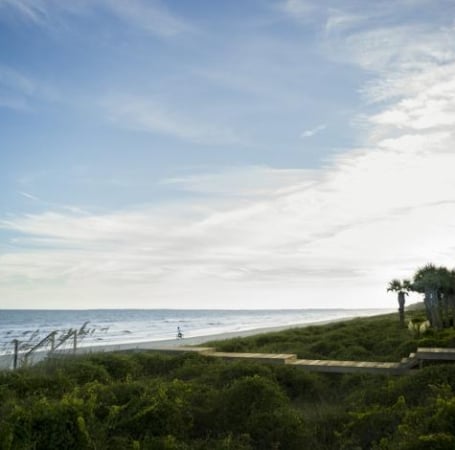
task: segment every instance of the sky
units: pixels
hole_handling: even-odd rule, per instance
[[[255,0],[214,1],[204,0],[0,0],[0,308],[396,308],[396,294],[385,292],[390,279],[409,277],[426,263],[455,267],[455,2],[451,0]]]

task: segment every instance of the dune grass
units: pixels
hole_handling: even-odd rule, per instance
[[[240,338],[210,342],[206,345],[215,347],[218,351],[235,352],[294,353],[301,359],[322,359],[372,361],[398,361],[402,358],[407,356],[419,346],[455,347],[455,329],[448,329],[436,332],[430,330],[418,338],[406,328],[400,327],[397,314],[384,315],[348,320],[325,325],[304,327]],[[407,320],[424,318],[422,311],[409,311],[407,315]]]
[[[194,354],[171,356],[142,351],[98,354],[47,361],[28,369],[0,372],[0,450],[27,449],[66,449],[241,450],[312,449],[317,450],[394,449],[455,449],[455,364],[430,365],[412,375],[392,377],[374,375],[309,373],[289,366],[222,360]],[[398,325],[398,315],[386,315],[285,331],[213,343],[219,349],[233,351],[297,352],[299,357],[386,360],[396,360],[430,341],[439,346],[454,345],[455,330],[431,331],[418,339]]]

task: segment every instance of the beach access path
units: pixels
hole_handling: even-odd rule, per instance
[[[255,353],[225,352],[217,352],[215,348],[209,347],[169,347],[154,350],[167,353],[174,353],[195,352],[208,357],[220,358],[227,360],[236,360],[256,362],[270,364],[283,364],[300,369],[314,372],[337,373],[363,373],[393,375],[400,375],[406,373],[417,367],[423,368],[423,361],[455,361],[455,349],[449,348],[418,348],[416,352],[409,355],[409,357],[402,358],[400,362],[381,362],[359,361],[327,360],[318,360],[298,359],[296,354]]]
[[[57,351],[50,355],[46,352],[40,352],[35,355],[32,364],[49,357],[67,357],[75,355],[93,354],[120,351],[124,352],[139,351],[149,351],[168,354],[196,353],[207,357],[220,358],[226,360],[246,361],[269,364],[282,364],[299,369],[314,372],[337,373],[362,373],[392,375],[399,375],[407,373],[416,368],[422,368],[424,361],[455,361],[455,348],[418,348],[416,352],[398,362],[345,361],[341,360],[320,360],[298,359],[296,354],[287,354],[239,352],[218,352],[214,347],[203,347],[184,345],[176,345],[174,341],[162,343],[151,342],[85,347],[78,348],[75,352]],[[12,368],[3,366],[2,368]]]
[[[416,368],[422,368],[424,361],[455,361],[455,349],[441,348],[418,348],[417,351],[404,358],[399,362],[342,361],[343,360],[318,360],[298,359],[296,354],[255,353],[227,352],[218,352],[215,348],[211,347],[173,346],[152,347],[146,350],[169,354],[190,353],[197,353],[204,356],[229,360],[246,361],[269,364],[282,364],[299,369],[314,372],[337,373],[362,373],[392,375],[402,375]],[[79,353],[92,353],[94,350],[86,349],[80,349]],[[136,347],[128,350],[141,351],[145,349]]]

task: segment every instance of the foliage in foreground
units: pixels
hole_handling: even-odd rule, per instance
[[[51,361],[31,369],[0,373],[0,449],[208,449],[212,450],[285,449],[453,449],[455,445],[455,365],[430,365],[410,376],[392,377],[358,375],[312,374],[287,366],[269,366],[244,362],[228,362],[196,355],[168,356],[142,352],[134,353],[102,354],[62,361]],[[301,351],[313,355],[317,352],[327,357],[340,341],[354,359],[362,359],[370,338],[363,328],[373,330],[378,342],[369,352],[381,348],[384,359],[394,359],[396,343],[392,328],[404,339],[406,330],[400,329],[395,318],[378,317],[312,328],[314,349],[310,337],[301,337]],[[289,345],[289,338],[298,331],[263,336],[262,346]],[[420,338],[448,342],[454,338],[446,331]],[[259,345],[256,338],[250,338],[249,346]],[[414,337],[405,337],[415,344]]]

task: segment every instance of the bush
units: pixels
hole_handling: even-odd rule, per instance
[[[56,402],[42,399],[28,405],[15,408],[8,419],[10,426],[9,437],[5,440],[10,443],[11,447],[20,449],[33,448],[37,450],[86,449],[91,448],[90,441],[82,411],[81,405],[66,401]]]
[[[251,415],[258,413],[264,413],[271,412],[288,404],[288,399],[278,385],[271,381],[257,375],[240,378],[233,382],[231,386],[224,391],[222,400],[223,410],[223,415],[222,419],[226,430],[239,431],[244,432],[247,423]]]
[[[429,364],[411,375],[391,377],[373,375],[309,373],[289,365],[268,365],[242,361],[232,362],[192,354],[171,356],[144,352],[91,355],[45,362],[35,367],[11,372],[0,372],[0,450],[69,448],[80,449],[113,449],[248,450],[309,448],[316,450],[369,448],[377,450],[454,448],[455,425],[455,364]],[[275,348],[282,352],[294,350],[313,358],[316,351],[330,356],[343,354],[348,359],[359,359],[359,355],[373,359],[392,360],[406,355],[425,339],[448,343],[455,335],[455,330],[432,331],[416,342],[407,330],[399,327],[395,316],[357,320],[325,326],[288,330],[282,333],[235,340],[233,345],[252,351]]]
[[[98,354],[91,356],[91,360],[94,364],[103,368],[106,370],[110,377],[117,380],[122,380],[131,377],[136,377],[140,372],[140,366],[134,357],[125,353],[107,353],[103,354]]]
[[[246,428],[252,439],[254,448],[264,450],[282,448],[290,450],[300,450],[306,447],[306,437],[305,428],[302,416],[298,411],[287,408],[280,408],[273,411],[260,411],[256,410],[250,416],[246,425]]]

